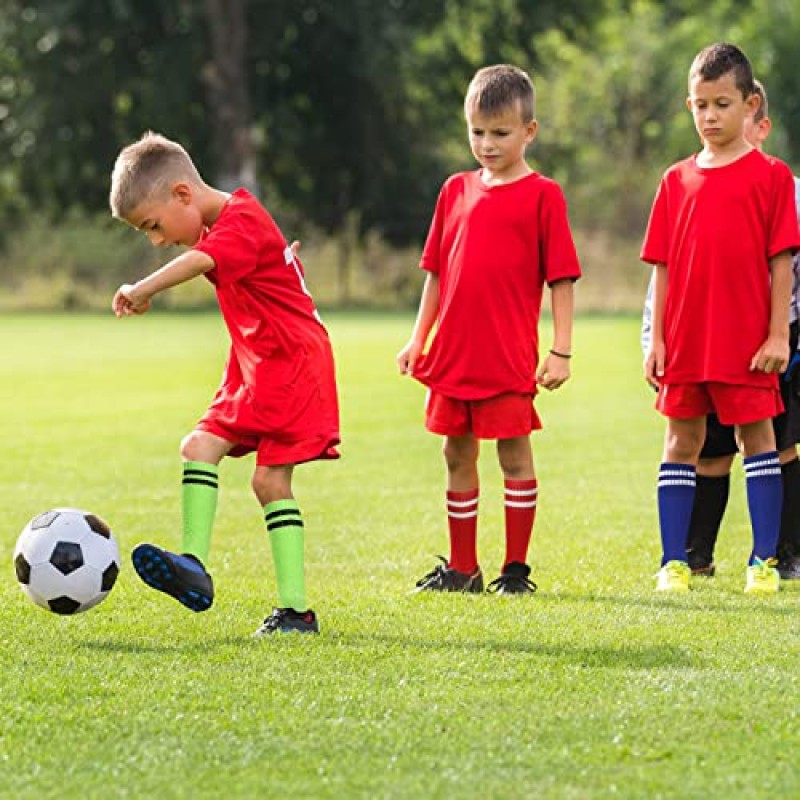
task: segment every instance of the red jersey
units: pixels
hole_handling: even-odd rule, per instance
[[[509,184],[485,186],[480,170],[451,176],[441,190],[420,264],[421,268],[439,276],[440,295],[436,330],[428,352],[413,367],[413,376],[440,394],[463,400],[478,400],[508,392],[535,395],[538,358],[538,325],[544,282],[579,278],[581,273],[567,217],[566,203],[559,184],[535,172]]]
[[[244,450],[258,449],[253,444],[263,436],[292,446],[307,441],[312,449],[325,442],[317,457],[338,442],[338,409],[332,352],[327,334],[304,283],[302,268],[270,214],[250,193],[241,188],[232,194],[216,221],[194,248],[211,256],[216,266],[205,275],[215,285],[217,297],[232,343],[223,381],[201,427],[245,445]],[[302,455],[308,448],[298,447]]]
[[[664,333],[666,352],[664,383],[716,382],[776,388],[776,375],[749,370],[751,359],[768,336],[771,312],[770,258],[784,251],[795,251],[800,245],[793,176],[787,164],[754,150],[734,162],[718,168],[699,167],[694,156],[670,167],[662,179],[653,206],[640,258],[648,263],[666,263],[668,277],[664,316]]]

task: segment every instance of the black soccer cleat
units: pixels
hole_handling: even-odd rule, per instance
[[[132,551],[133,566],[141,579],[150,587],[168,594],[193,611],[202,612],[211,607],[214,597],[214,591],[212,578],[198,558],[189,554],[178,555],[149,544],[141,544]]]
[[[800,579],[800,557],[796,556],[780,557],[776,568],[782,580],[796,580]]]
[[[501,575],[487,585],[487,592],[500,595],[525,594],[532,594],[537,590],[537,586],[529,577],[531,570],[527,564],[516,562],[511,562],[505,566]]]
[[[291,608],[273,608],[272,612],[252,636],[258,638],[278,632],[286,633],[319,634],[319,625],[314,611],[310,609],[302,612],[298,612]]]
[[[716,571],[716,567],[714,562],[703,564],[697,564],[693,566],[690,561],[691,576],[707,577],[710,578],[715,576]]]
[[[471,574],[463,573],[450,568],[446,559],[441,556],[436,556],[443,562],[416,582],[415,593],[425,591],[473,593],[483,593],[484,585],[482,573],[479,567]]]

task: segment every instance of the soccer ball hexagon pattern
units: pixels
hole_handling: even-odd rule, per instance
[[[118,546],[108,525],[95,515],[79,509],[57,508],[38,515],[27,524],[18,538],[13,557],[17,580],[25,594],[36,604],[57,614],[73,614],[88,610],[106,598],[115,584],[121,564]]]

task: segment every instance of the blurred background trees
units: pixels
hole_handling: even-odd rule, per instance
[[[147,259],[131,231],[112,232],[106,208],[109,172],[119,148],[150,128],[182,141],[209,181],[227,189],[241,184],[259,193],[289,235],[303,237],[310,282],[332,302],[413,303],[415,262],[442,179],[453,170],[472,168],[462,115],[463,93],[472,74],[479,66],[504,61],[527,68],[537,85],[540,135],[530,152],[531,163],[563,184],[588,276],[596,275],[598,300],[621,288],[611,305],[625,306],[625,285],[637,297],[641,272],[635,256],[656,182],[666,165],[696,149],[696,137],[684,105],[687,66],[698,49],[714,40],[733,40],[745,49],[768,88],[776,130],[768,148],[791,163],[800,164],[800,4],[795,0],[709,0],[699,15],[692,0],[158,0],[0,0],[0,281],[7,291],[34,277],[37,287],[48,282],[36,261],[60,272],[63,286],[82,281],[99,291]],[[49,255],[40,259],[30,249],[46,239]],[[83,292],[73,287],[71,304],[80,304]]]

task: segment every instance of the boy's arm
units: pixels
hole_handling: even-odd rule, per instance
[[[431,329],[437,317],[439,304],[439,275],[428,272],[422,292],[418,313],[411,338],[404,348],[398,353],[396,360],[401,374],[413,374],[414,365],[421,354]]]
[[[134,284],[125,284],[118,289],[112,301],[112,307],[117,316],[145,313],[150,307],[151,299],[160,292],[190,280],[214,268],[215,262],[208,254],[196,250],[188,250],[146,277]]]
[[[658,389],[663,376],[666,357],[663,328],[663,318],[668,276],[666,264],[662,263],[656,263],[653,269],[652,324],[650,345],[645,362],[645,377],[647,381],[653,388]]]
[[[554,335],[552,347],[540,365],[536,377],[537,383],[549,390],[557,389],[570,378],[570,361],[572,353],[572,333],[574,310],[574,300],[573,281],[569,279],[555,281],[550,288]]]
[[[789,359],[789,319],[792,294],[792,258],[789,251],[784,251],[770,258],[771,284],[771,308],[769,332],[768,337],[753,357],[749,369],[767,372],[782,372],[786,369]]]

